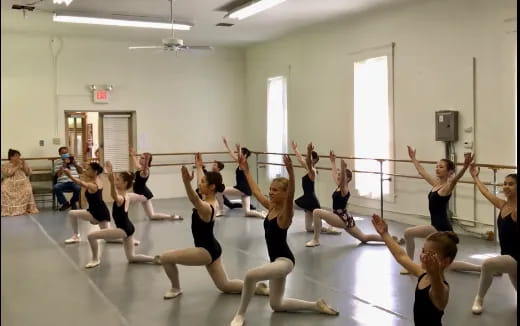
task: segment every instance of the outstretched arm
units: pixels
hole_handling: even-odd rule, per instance
[[[252,193],[263,206],[268,209],[270,208],[270,203],[268,199],[264,196],[261,190],[251,174],[249,168],[247,160],[245,156],[241,152],[240,145],[237,145],[238,151],[238,159],[239,167],[244,173],[246,177],[248,184],[251,189]]]
[[[77,178],[73,177],[70,170],[65,168],[62,168],[64,174],[71,179],[74,183],[78,184],[83,187],[89,190],[89,192],[93,193],[97,191],[98,189],[97,185],[96,183],[86,182]]]
[[[403,266],[407,270],[414,275],[418,277],[424,272],[420,265],[416,264],[411,260],[403,249],[399,245],[390,235],[388,232],[388,227],[385,221],[380,217],[376,214],[372,214],[372,223],[375,229],[381,236],[390,251],[399,264]]]
[[[448,185],[445,190],[448,194],[452,192],[458,181],[464,174],[472,161],[473,161],[474,157],[475,156],[470,153],[465,153],[464,155],[465,159],[463,168],[457,172],[457,173],[454,177],[449,180]]]
[[[480,171],[480,168],[476,166],[474,162],[473,161],[470,165],[469,171],[475,183],[479,190],[485,198],[489,200],[496,208],[501,209],[505,203],[505,200],[501,199],[495,195],[490,191],[488,189],[479,178],[478,176]]]
[[[140,170],[143,168],[140,165],[139,161],[137,157],[136,151],[132,148],[129,148],[129,153],[133,161],[134,166],[135,170]]]
[[[241,153],[236,153],[236,155],[230,147],[229,146],[226,137],[223,136],[222,138],[225,146],[229,153],[232,158],[237,162],[238,162],[238,155]]]
[[[197,174],[197,185],[200,189],[200,185],[202,177],[203,176],[205,175],[204,170],[203,162],[202,157],[200,153],[196,153],[195,156],[195,163]]]
[[[283,159],[288,173],[289,179],[287,191],[287,196],[283,208],[282,213],[278,219],[278,224],[281,228],[286,229],[291,225],[294,214],[294,194],[295,188],[294,171],[291,159],[288,155],[284,155]]]
[[[332,150],[330,150],[329,159],[330,157],[331,167],[331,172],[334,183],[338,186],[339,186],[341,181],[342,180],[338,181],[338,174],[336,165],[335,160],[336,162],[336,156]]]
[[[305,160],[299,151],[297,147],[297,146],[296,142],[292,141],[291,144],[293,151],[296,156],[297,159],[301,166],[307,170],[307,165]]]
[[[312,163],[312,152],[314,149],[312,142],[308,144],[307,149],[306,163],[307,169],[307,173],[310,179],[313,181],[315,180],[316,174],[313,168]]]
[[[197,194],[192,187],[191,182],[193,179],[193,175],[188,172],[187,168],[183,165],[181,168],[182,176],[183,181],[188,198],[197,210],[201,218],[207,222],[209,222],[211,215],[211,209],[209,204],[201,200]]]
[[[426,172],[426,171],[418,161],[416,158],[416,150],[412,148],[409,146],[407,146],[410,159],[411,159],[416,169],[421,176],[432,186],[434,186],[438,183],[436,179]]]
[[[114,180],[115,178],[112,165],[110,161],[105,162],[105,167],[110,184],[110,193],[112,198],[116,203],[117,206],[121,206],[124,202],[124,196],[120,195],[117,191]]]

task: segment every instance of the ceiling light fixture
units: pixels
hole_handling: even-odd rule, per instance
[[[241,20],[256,14],[260,12],[280,4],[287,0],[256,0],[247,3],[230,11],[224,18],[231,18]]]
[[[168,30],[172,29],[172,23],[156,22],[151,21],[129,20],[106,18],[71,15],[59,14],[55,13],[53,16],[53,22],[78,23],[83,24],[106,25],[110,26],[133,27],[143,28],[164,29]],[[173,29],[178,30],[190,30],[192,26],[188,24],[182,23],[173,23]]]
[[[56,4],[66,4],[64,5],[69,6],[69,4],[74,0],[53,0],[53,3]]]

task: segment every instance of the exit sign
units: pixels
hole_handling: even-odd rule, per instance
[[[93,102],[96,103],[109,103],[109,92],[106,90],[94,90],[93,93]]]

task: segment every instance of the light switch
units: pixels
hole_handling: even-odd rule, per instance
[[[44,140],[40,140],[39,143],[40,146],[44,146]]]

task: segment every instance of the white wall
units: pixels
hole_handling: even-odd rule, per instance
[[[477,58],[475,131],[476,151],[479,163],[495,163],[515,165],[515,99],[514,64],[516,49],[516,33],[505,33],[516,28],[516,21],[507,23],[503,20],[516,16],[516,2],[511,0],[492,1],[480,0],[445,0],[414,4],[390,10],[370,13],[308,28],[278,40],[248,49],[246,57],[247,73],[247,104],[249,119],[248,143],[253,149],[266,149],[266,81],[268,77],[279,74],[288,74],[288,122],[289,139],[297,140],[303,152],[307,142],[312,141],[320,154],[326,155],[331,147],[339,155],[353,156],[353,67],[350,53],[395,42],[394,82],[395,158],[407,160],[406,144],[416,146],[418,159],[434,161],[444,156],[444,143],[434,141],[434,111],[450,108],[460,111],[460,129],[473,125],[472,57]],[[416,223],[430,223],[427,219],[404,218],[404,214],[429,217],[426,196],[430,188],[424,181],[400,178],[395,181],[396,198],[394,203],[385,203],[386,216]],[[472,220],[475,215],[479,222],[492,223],[493,209],[478,193],[476,214],[473,209],[473,185],[459,185],[456,200],[458,218]],[[317,190],[323,206],[330,207],[333,185],[328,172],[320,174]],[[350,206],[355,211],[369,213],[379,208],[379,201],[352,198]],[[462,146],[462,139],[474,137],[460,130],[456,151],[460,161],[465,150]],[[417,174],[411,165],[397,164],[396,173]],[[490,180],[490,174],[483,171],[483,180]],[[327,166],[329,161],[324,159],[320,165]],[[428,170],[433,172],[433,166],[427,166]],[[497,181],[504,180],[502,173]]]
[[[157,153],[205,151],[218,151],[224,149],[219,135],[225,135],[232,139],[240,139],[245,130],[241,121],[245,120],[244,99],[245,62],[243,50],[221,49],[209,54],[175,55],[171,53],[129,52],[127,42],[83,37],[62,37],[62,49],[57,58],[57,66],[53,67],[53,58],[50,45],[51,35],[35,33],[27,34],[2,29],[1,68],[2,91],[1,106],[1,133],[2,157],[6,156],[7,149],[11,147],[19,150],[27,157],[56,156],[59,145],[52,145],[52,138],[59,137],[64,144],[64,110],[93,111],[136,111],[137,123],[137,138],[144,147],[136,150]],[[178,167],[153,168],[150,186],[157,198],[185,196]],[[110,104],[93,104],[87,84],[113,84]],[[224,172],[225,181],[230,185],[235,180],[231,164]],[[182,157],[175,161],[185,162],[192,161],[192,157]],[[45,147],[39,147],[39,139],[45,140]],[[55,91],[53,79],[57,75],[57,87]],[[56,106],[53,94],[57,94]],[[162,162],[157,157],[153,162]]]

